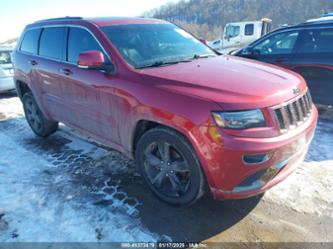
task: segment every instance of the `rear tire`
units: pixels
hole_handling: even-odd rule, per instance
[[[23,104],[24,111],[26,119],[29,125],[35,134],[42,137],[46,137],[50,135],[55,132],[58,128],[58,122],[47,120],[43,113],[42,113],[35,100],[31,92],[27,92],[29,93],[25,93],[22,100]]]
[[[136,162],[140,172],[148,186],[160,199],[170,204],[177,205],[193,205],[204,193],[205,181],[198,158],[191,145],[184,136],[173,130],[162,127],[157,127],[146,132],[139,140],[137,144],[135,154]]]

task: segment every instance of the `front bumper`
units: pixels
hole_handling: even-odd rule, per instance
[[[0,77],[0,92],[4,92],[8,91],[13,90],[15,89],[15,85],[14,82],[13,77]]]
[[[215,199],[223,200],[224,199],[239,199],[248,198],[262,193],[266,191],[275,185],[279,183],[289,176],[297,167],[303,160],[307,152],[307,146],[298,152],[292,156],[281,162],[266,169],[267,174],[263,174],[263,176],[258,179],[253,181],[250,185],[246,186],[237,186],[230,191],[226,191],[219,189],[212,189],[213,193]],[[271,171],[274,174],[270,174]]]
[[[267,138],[255,138],[239,137],[223,134],[221,144],[213,143],[210,149],[201,146],[198,150],[200,155],[200,159],[203,167],[212,193],[215,199],[221,200],[226,199],[238,199],[247,198],[262,193],[283,180],[294,171],[303,160],[307,152],[309,145],[312,140],[317,122],[318,112],[314,107],[311,117],[302,125],[288,132],[277,137]],[[270,154],[269,159],[257,164],[248,164],[244,162],[244,155],[255,155],[257,154]]]

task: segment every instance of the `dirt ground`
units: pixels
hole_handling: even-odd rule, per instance
[[[73,130],[63,126],[53,135],[45,139],[39,138],[34,135],[25,121],[19,99],[13,94],[2,94],[0,100],[0,242],[90,242],[167,241],[224,242],[333,242],[333,126],[330,111],[324,111],[318,124],[317,131],[306,160],[288,179],[270,190],[264,195],[245,200],[217,202],[208,194],[195,205],[189,208],[172,207],[158,200],[145,185],[136,170],[134,162],[115,151],[101,146]]]

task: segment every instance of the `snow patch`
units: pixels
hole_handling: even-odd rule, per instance
[[[264,198],[291,208],[296,211],[306,213],[333,217],[333,125],[332,121],[319,121],[316,132],[305,161],[298,168],[298,169],[285,180],[267,192]]]
[[[49,242],[89,242],[153,241],[159,240],[159,236],[151,233],[143,227],[139,219],[130,215],[137,211],[135,207],[126,205],[110,194],[107,198],[115,203],[119,208],[113,211],[106,207],[97,207],[88,199],[80,199],[79,203],[75,197],[75,189],[69,189],[71,179],[64,174],[52,178],[44,177],[46,172],[54,172],[55,166],[38,153],[26,149],[20,142],[21,137],[12,137],[1,131],[0,138],[2,145],[0,157],[0,204],[3,223],[8,224],[6,229],[0,233],[0,241]],[[67,187],[66,192],[62,196],[61,189]],[[121,208],[126,209],[125,212],[119,212]],[[78,149],[80,149],[79,143],[75,143]],[[59,193],[55,191],[59,188]]]

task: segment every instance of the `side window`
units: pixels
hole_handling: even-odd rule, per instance
[[[245,27],[245,36],[252,36],[254,33],[254,24],[246,24]]]
[[[104,55],[106,60],[106,57],[96,39],[86,30],[85,29],[72,27],[69,32],[68,43],[68,55],[67,60],[72,63],[77,63],[78,59],[80,53],[88,51],[95,50],[101,51]]]
[[[262,55],[266,55],[285,54],[289,54],[293,52],[296,42],[299,36],[299,31],[294,31],[296,32],[290,32],[280,33],[270,36],[256,45],[255,45],[253,49],[258,53]]]
[[[51,27],[49,28],[44,28],[42,32],[40,40],[39,55],[60,60],[63,56],[64,43],[65,31],[66,29],[63,27]]]
[[[301,44],[299,48],[298,53],[333,53],[333,29],[320,29],[318,30],[305,30],[303,34],[303,38]]]
[[[38,42],[41,29],[31,29],[33,30],[28,30],[24,35],[21,45],[20,50],[24,52],[35,54],[37,54],[38,46]]]
[[[227,25],[225,37],[227,38],[231,38],[236,37],[240,34],[240,26],[229,25],[228,27]]]

